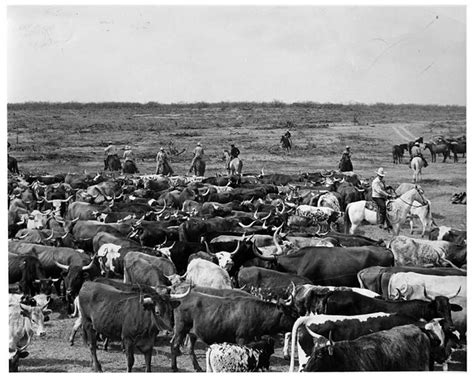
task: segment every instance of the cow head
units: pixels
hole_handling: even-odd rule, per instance
[[[47,306],[47,304],[42,307],[35,306],[31,306],[20,303],[21,310],[20,314],[31,321],[31,330],[38,336],[42,337],[46,334],[44,326],[44,316],[43,311]]]
[[[451,316],[451,311],[455,312],[462,311],[463,308],[457,304],[450,304],[448,297],[444,296],[437,296],[433,298],[428,296],[425,288],[425,297],[432,300],[429,305],[429,315],[428,319],[441,318],[445,319],[445,326],[446,330],[454,331],[455,329]],[[450,298],[456,297],[459,292]]]
[[[21,262],[20,261],[19,267],[22,273],[22,276],[20,280],[19,285],[21,291],[28,295],[34,295],[38,290],[35,281],[45,277],[44,272],[39,261],[37,257],[33,256],[25,256]]]
[[[94,259],[89,264],[84,266],[70,265],[66,265],[56,262],[54,263],[63,270],[64,283],[66,290],[66,296],[68,301],[72,302],[79,292],[81,288],[84,281],[90,277],[88,271],[92,268],[94,264]]]
[[[424,326],[424,330],[430,339],[431,347],[431,353],[434,360],[438,363],[442,364],[450,357],[453,347],[457,347],[459,343],[460,337],[459,332],[455,330],[454,331],[449,328],[445,320],[441,318],[435,318],[429,322]]]
[[[237,244],[237,246],[235,250],[231,252],[223,251],[216,253],[215,254],[219,264],[219,266],[227,271],[231,270],[234,264],[233,257],[240,249],[241,243],[240,239]],[[207,246],[207,241],[206,243],[206,248]]]

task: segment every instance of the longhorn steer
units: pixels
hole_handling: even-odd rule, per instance
[[[357,273],[364,268],[376,265],[387,266],[393,266],[393,256],[390,250],[383,247],[373,246],[341,248],[342,247],[305,247],[287,256],[267,257],[263,256],[254,245],[254,254],[262,260],[274,262],[279,270],[303,276],[313,281],[313,284],[356,287],[358,286]]]
[[[179,352],[179,347],[189,332],[192,363],[195,370],[201,371],[200,367],[194,352],[194,345],[198,338],[207,344],[226,342],[235,342],[241,345],[252,341],[256,338],[266,335],[271,335],[281,332],[289,331],[296,319],[296,315],[292,309],[291,304],[280,303],[276,304],[263,301],[255,298],[245,297],[227,299],[223,297],[212,296],[193,291],[184,298],[174,312],[175,321],[174,334],[171,344],[171,367],[174,372],[178,370],[176,358]]]
[[[164,294],[160,295],[153,290],[148,290],[142,286],[139,291],[122,291],[105,284],[94,282],[86,282],[79,293],[79,307],[82,317],[83,332],[89,347],[95,371],[101,372],[102,368],[97,358],[96,351],[96,334],[100,333],[108,338],[121,340],[127,357],[127,371],[131,373],[134,362],[134,351],[136,347],[143,353],[145,358],[146,372],[151,372],[151,357],[156,336],[160,330],[170,330],[172,322],[172,308],[178,305],[177,296]]]

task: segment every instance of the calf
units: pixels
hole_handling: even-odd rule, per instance
[[[211,345],[206,352],[206,372],[249,372],[262,371],[269,368],[269,363],[270,357],[274,352],[274,341],[270,336],[265,339],[251,343],[245,346],[234,344],[224,343]]]

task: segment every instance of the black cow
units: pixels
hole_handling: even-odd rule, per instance
[[[49,295],[51,292],[52,279],[46,279],[44,271],[38,258],[33,255],[23,255],[8,253],[8,270],[9,284],[19,282],[19,290],[28,296],[33,296],[40,292]]]
[[[18,164],[16,158],[13,157],[8,154],[8,162],[7,166],[9,171],[13,174],[19,174]]]
[[[321,238],[326,237],[331,237],[336,239],[339,245],[346,247],[369,246],[385,246],[383,239],[375,240],[364,236],[358,235],[352,235],[343,233],[339,233],[331,230],[326,234],[320,236]]]
[[[451,242],[461,246],[466,245],[467,237],[467,231],[460,230],[447,227],[436,227],[431,230],[429,234],[429,240],[436,240],[440,239]],[[442,234],[441,238],[440,238],[440,233]]]
[[[404,153],[404,149],[402,145],[395,145],[392,147],[392,151],[393,163],[396,164],[401,164]]]
[[[420,300],[399,301],[378,299],[379,298],[370,298],[354,292],[348,291],[336,291],[328,294],[321,299],[319,313],[339,315],[355,315],[379,312],[396,313],[409,316],[415,318],[422,318],[429,321],[435,318],[445,318],[448,328],[455,329],[451,317],[451,311],[456,312],[462,310],[462,307],[456,304],[450,304],[448,298],[444,296],[436,296],[434,300],[429,302]]]
[[[97,358],[96,351],[96,337],[98,332],[108,338],[121,340],[127,359],[127,371],[131,373],[134,362],[134,351],[137,347],[145,356],[146,372],[151,372],[151,357],[156,336],[160,330],[170,330],[172,323],[172,308],[178,306],[178,302],[174,300],[172,295],[154,293],[150,291],[121,291],[112,286],[95,282],[85,282],[79,294],[79,307],[83,319],[82,323],[85,340],[89,346],[95,371],[101,372],[102,368]]]
[[[384,247],[374,246],[352,247],[305,247],[300,249],[296,252],[286,256],[266,257],[262,255],[254,244],[253,246],[255,255],[263,260],[272,261],[277,265],[278,270],[296,274],[312,280],[314,284],[339,286],[358,287],[357,273],[364,268],[376,265],[385,266],[393,266],[394,260],[392,252]]]
[[[417,325],[404,325],[388,330],[376,332],[351,341],[330,342],[329,346],[315,349],[307,363],[304,371],[312,372],[317,371],[411,371],[430,370],[431,340]]]
[[[235,342],[239,344],[244,344],[264,335],[270,335],[291,330],[293,324],[297,317],[291,304],[280,302],[276,304],[248,297],[233,298],[229,299],[192,291],[189,295],[184,298],[174,312],[175,323],[174,334],[171,345],[171,367],[173,371],[178,371],[176,359],[179,352],[179,347],[189,332],[192,362],[195,370],[202,371],[194,352],[194,346],[197,338],[208,344],[224,342]]]

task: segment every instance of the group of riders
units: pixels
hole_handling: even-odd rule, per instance
[[[204,175],[204,170],[199,168],[205,167],[205,154],[201,143],[199,141],[193,151],[193,156],[188,173],[189,175],[194,171],[196,175]],[[171,167],[169,157],[167,153],[163,147],[161,147],[156,156],[156,174],[169,175],[173,175],[174,171]],[[104,150],[104,169],[113,170],[109,163],[111,159],[119,159],[116,146],[114,145],[112,141],[108,141],[108,145]],[[128,163],[134,166],[134,170],[131,171],[138,172],[138,171],[134,162],[134,155],[130,146],[126,145],[124,148],[123,158],[125,162],[124,165]],[[240,151],[234,144],[230,144],[230,149],[229,158],[227,159],[226,166],[227,170],[230,170],[230,162],[240,155]]]
[[[376,172],[376,176],[371,185],[372,193],[372,198],[379,210],[380,217],[379,220],[379,227],[388,230],[392,228],[386,214],[386,201],[392,199],[396,196],[390,192],[384,180],[386,173],[381,166]],[[170,165],[168,155],[162,146],[156,156],[157,167],[156,165],[156,174],[169,175],[173,175],[173,170]],[[198,174],[197,167],[204,163],[205,155],[204,150],[200,142],[198,142],[193,152],[193,156],[188,173],[191,174],[193,170]],[[350,146],[346,146],[339,163],[339,168],[341,172],[353,171]],[[104,149],[105,155],[105,169],[108,169],[107,163],[110,156],[118,158],[117,149],[110,140],[109,145]],[[240,155],[240,150],[232,143],[226,165],[227,170],[230,170],[230,162]],[[421,151],[419,138],[415,142],[411,150],[411,157],[421,157],[424,162],[426,162]],[[134,156],[130,146],[126,145],[124,149],[123,159],[134,165]],[[283,136],[291,142],[291,135],[288,130]]]

